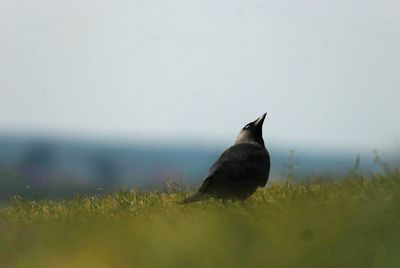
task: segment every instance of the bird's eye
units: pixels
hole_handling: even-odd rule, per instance
[[[248,129],[251,128],[251,124],[247,124],[244,128],[244,129]]]

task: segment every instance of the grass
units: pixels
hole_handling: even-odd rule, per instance
[[[34,202],[15,198],[6,206],[0,208],[0,267],[400,267],[400,173],[392,170],[384,175],[377,174],[366,177],[355,174],[335,182],[318,180],[300,183],[268,183],[267,187],[258,191],[246,202],[224,202],[213,200],[186,205],[176,204],[185,196],[185,191],[177,190],[168,193],[125,190],[102,196],[77,197],[71,200],[59,200]]]

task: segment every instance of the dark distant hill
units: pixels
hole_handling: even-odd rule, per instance
[[[126,186],[137,186],[146,189],[163,187],[167,181],[181,181],[188,184],[200,184],[208,168],[223,150],[223,147],[207,148],[197,145],[190,145],[178,146],[174,144],[151,146],[141,143],[106,143],[52,138],[11,136],[2,136],[0,140],[0,193],[3,199],[8,198],[14,194],[26,194],[40,188],[42,195],[63,195],[78,192],[91,192],[99,188],[106,190]],[[335,175],[344,173],[355,164],[357,154],[346,152],[341,153],[323,152],[299,151],[289,156],[288,149],[269,147],[272,161],[271,179],[279,179],[288,175],[300,179],[309,174]],[[372,162],[372,154],[367,156],[361,156],[361,164],[356,167],[365,170],[372,170],[378,167]]]

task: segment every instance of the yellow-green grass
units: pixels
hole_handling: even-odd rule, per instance
[[[267,187],[258,191],[246,202],[224,202],[213,200],[186,205],[177,204],[186,195],[181,191],[167,193],[126,190],[103,196],[78,197],[72,200],[61,200],[32,202],[15,198],[12,202],[0,209],[0,267],[400,267],[400,176],[398,172],[392,172],[385,175],[375,175],[367,178],[355,175],[335,182],[319,181],[299,183],[268,183]]]

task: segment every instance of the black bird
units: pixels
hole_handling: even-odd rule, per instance
[[[258,187],[262,187],[266,185],[269,176],[270,168],[270,157],[263,140],[262,135],[262,128],[266,113],[260,117],[242,128],[236,138],[234,145],[225,150],[219,158],[211,167],[203,183],[199,189],[195,194],[184,199],[181,203],[189,203],[199,201],[211,197],[222,199],[228,199],[245,200],[255,192]]]

